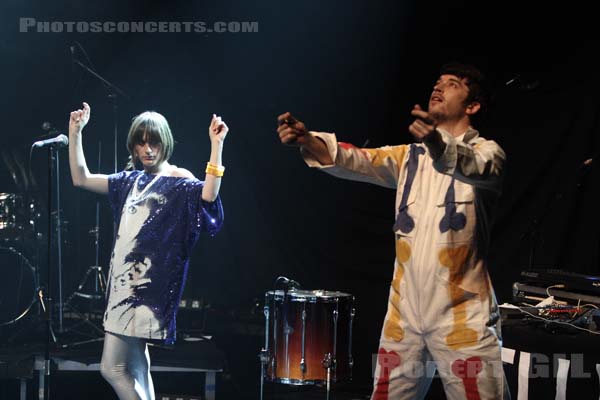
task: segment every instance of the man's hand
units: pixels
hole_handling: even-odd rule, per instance
[[[69,128],[69,134],[76,134],[82,131],[82,130],[88,122],[90,117],[91,109],[89,105],[85,102],[83,102],[83,109],[76,110],[70,113]]]
[[[277,117],[278,127],[277,131],[282,144],[297,147],[304,145],[309,140],[310,136],[303,122],[296,120],[289,111],[280,115]]]
[[[435,132],[437,124],[435,120],[432,115],[425,111],[424,111],[418,104],[416,104],[410,114],[416,118],[414,122],[409,126],[409,130],[415,139],[419,141],[423,141],[427,139],[431,134]]]

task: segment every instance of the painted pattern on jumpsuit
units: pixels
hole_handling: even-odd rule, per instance
[[[211,204],[201,199],[203,183],[196,179],[152,175],[139,171],[116,173],[109,176],[109,198],[117,230],[110,262],[109,282],[107,290],[107,307],[104,318],[105,331],[127,336],[161,340],[168,344],[175,342],[176,314],[186,279],[190,253],[201,232],[206,232],[213,236],[220,230],[223,220],[223,211],[220,198]]]
[[[375,149],[362,149],[338,141],[333,133],[310,132],[325,142],[335,165],[323,166],[307,152],[301,150],[306,163],[336,177],[375,184],[396,190],[396,219],[394,225],[396,255],[386,314],[381,334],[372,399],[412,399],[425,397],[434,370],[438,369],[448,399],[496,399],[508,396],[501,364],[497,305],[486,267],[485,256],[488,245],[492,212],[500,192],[502,165],[506,155],[495,142],[481,138],[476,130],[471,128],[457,139],[439,128],[441,141],[435,143],[388,146]],[[440,154],[435,161],[431,154]]]

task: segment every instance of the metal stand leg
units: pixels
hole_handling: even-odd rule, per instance
[[[270,311],[268,303],[268,293],[266,296],[265,305],[263,309],[263,312],[265,316],[265,346],[261,349],[259,357],[261,364],[260,400],[263,400],[264,392],[264,379],[266,372],[266,366],[269,361],[269,323]]]
[[[65,348],[104,340],[104,331],[101,325],[94,321],[89,316],[104,308],[103,300],[104,298],[103,293],[106,287],[106,282],[102,272],[102,267],[97,266],[90,266],[86,272],[76,291],[71,294],[65,303],[65,308],[68,308],[70,312],[75,314],[81,319],[80,323],[75,324],[63,332],[70,330],[75,331],[75,328],[84,323],[91,328],[91,333],[87,333],[79,332],[79,333],[92,339],[63,344],[59,347]],[[90,301],[87,315],[72,304],[75,297],[79,297]],[[94,280],[94,286],[92,293],[85,293],[82,291],[86,285],[91,274],[93,274]]]
[[[328,400],[330,399],[331,381],[331,369],[333,365],[333,361],[331,353],[327,353],[325,356],[324,360],[322,362],[323,367],[326,368],[327,372],[326,387],[326,399]]]
[[[20,381],[20,400],[26,400],[27,384],[27,379],[25,378],[21,378]]]
[[[266,368],[265,368],[267,364],[269,359],[267,350],[263,348],[260,353],[259,358],[261,363],[261,367],[260,388],[260,400],[263,400],[264,392],[264,377],[266,372]]]
[[[216,376],[215,372],[206,372],[205,377],[205,399],[208,400],[215,400],[216,384]]]
[[[326,394],[327,392],[326,399],[329,400],[330,398],[330,394],[331,376],[331,367],[327,368],[327,379]]]
[[[259,399],[262,400],[263,400],[264,396],[264,364],[262,364],[261,367],[260,387],[260,395]]]
[[[44,400],[45,398],[45,394],[44,390],[45,386],[45,377],[44,379],[45,373],[45,366],[39,370],[39,372],[38,379],[39,377],[38,386],[38,399],[40,400]]]

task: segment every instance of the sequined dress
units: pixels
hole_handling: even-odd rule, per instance
[[[107,291],[107,307],[104,317],[104,327],[106,331],[127,336],[161,340],[168,344],[174,343],[175,337],[177,308],[184,288],[191,251],[202,230],[214,236],[222,228],[223,212],[220,198],[211,203],[203,201],[201,197],[203,182],[196,179],[153,175],[138,171],[126,172],[109,175],[109,198],[117,230],[111,257],[109,279]]]

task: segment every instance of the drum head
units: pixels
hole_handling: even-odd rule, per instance
[[[36,300],[36,292],[37,286],[35,270],[26,258],[18,251],[12,247],[4,247],[0,246],[0,265],[2,276],[0,283],[0,326],[11,324],[25,316],[32,307]]]

